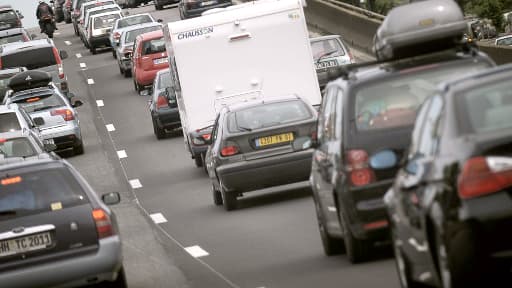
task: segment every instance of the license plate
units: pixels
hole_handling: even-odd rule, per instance
[[[52,241],[51,236],[49,232],[41,233],[9,240],[0,241],[0,257],[2,257],[38,250],[44,249],[52,245]]]
[[[323,69],[333,67],[339,66],[338,65],[337,61],[333,60],[329,61],[324,61],[316,64],[316,69]]]
[[[217,3],[217,1],[203,1],[205,2],[201,2],[200,6],[205,6],[212,5]]]
[[[155,59],[153,60],[154,64],[160,64],[167,63],[168,61],[168,59],[164,57],[165,58],[161,58]]]
[[[295,139],[293,133],[285,133],[283,134],[273,135],[271,136],[263,137],[256,139],[256,146],[258,147],[262,147],[277,144],[289,142],[291,142]]]
[[[55,144],[54,139],[52,138],[48,139],[45,139],[43,142],[43,144]]]

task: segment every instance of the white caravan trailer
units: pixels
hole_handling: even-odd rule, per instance
[[[202,166],[202,157],[206,151],[212,125],[219,107],[224,104],[256,98],[264,98],[294,94],[303,98],[313,105],[320,105],[321,95],[314,66],[307,28],[301,0],[263,0],[234,6],[196,18],[168,23],[164,28],[164,35],[176,92],[185,142],[198,166]]]

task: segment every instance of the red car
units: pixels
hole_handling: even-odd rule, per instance
[[[158,71],[168,67],[168,60],[162,31],[158,30],[137,36],[134,46],[132,60],[132,72],[135,90],[139,92],[151,86],[152,85]]]

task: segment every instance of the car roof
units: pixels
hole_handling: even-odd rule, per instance
[[[33,168],[33,170],[43,170],[49,167],[65,167],[69,165],[68,162],[62,159],[51,158],[47,153],[42,153],[46,156],[40,157],[32,157],[29,159],[25,159],[25,161],[17,161],[9,163],[9,162],[3,165],[0,165],[0,173],[11,170],[15,169],[24,168]]]
[[[0,5],[0,11],[14,10],[13,9],[11,5]]]
[[[339,39],[343,38],[339,35],[326,35],[324,36],[314,37],[310,38],[310,42],[322,41],[334,39]]]
[[[20,129],[22,130],[17,130],[5,132],[0,133],[0,139],[7,139],[23,137],[30,137],[30,135],[27,129]]]
[[[22,34],[26,33],[26,30],[23,28],[10,28],[12,29],[2,30],[0,32],[0,37],[3,37],[11,35],[15,35]]]
[[[442,83],[439,85],[439,89],[442,91],[467,89],[468,87],[479,86],[482,84],[482,81],[486,82],[487,81],[491,82],[496,80],[496,78],[502,78],[504,77],[508,79],[512,78],[512,64],[505,64],[507,65],[497,66],[493,68],[484,70],[455,80]]]
[[[139,29],[149,27],[159,26],[162,27],[162,24],[161,24],[157,22],[145,22],[147,23],[142,23],[128,26],[123,28],[122,27],[123,31],[122,33],[126,33],[130,31]]]
[[[122,19],[127,19],[136,17],[145,16],[150,16],[153,20],[153,16],[149,13],[140,13],[138,14],[134,14],[123,17]]]
[[[34,49],[45,47],[54,47],[53,43],[51,40],[47,39],[36,39],[38,40],[33,40],[25,42],[19,42],[11,43],[4,45],[0,46],[0,53],[3,54],[8,54],[16,52],[21,49],[25,50],[29,50]]]
[[[158,30],[154,31],[142,34],[137,37],[138,38],[140,37],[142,41],[145,41],[159,38],[163,37],[163,31],[161,30]]]
[[[16,112],[17,105],[15,104],[11,104],[13,105],[12,107],[10,103],[9,105],[0,105],[0,113],[3,113]]]
[[[510,34],[508,35],[502,36],[496,39],[496,41],[498,41],[504,39],[511,38],[512,36],[512,34]]]
[[[106,5],[103,5],[93,8],[87,10],[87,13],[91,14],[90,13],[92,12],[101,10],[106,9],[114,8],[115,7],[120,7],[116,4],[110,4]]]
[[[2,69],[0,71],[0,77],[4,75],[8,75],[11,76],[18,73],[25,71],[27,71],[28,70],[24,67],[18,67],[14,68]]]
[[[113,14],[117,14],[121,15],[121,10],[117,11],[110,11],[102,13],[96,14],[91,16],[92,19],[98,18],[104,16],[110,15]]]
[[[93,5],[97,3],[112,1],[115,3],[115,0],[96,0],[92,1],[86,1],[81,3],[81,8],[83,8],[83,6],[92,5]]]
[[[240,110],[257,106],[264,104],[275,103],[297,100],[305,101],[298,96],[296,95],[282,95],[284,96],[279,96],[262,99],[249,100],[245,101],[237,102],[233,104],[229,105],[227,105],[227,108],[229,112],[234,112]]]

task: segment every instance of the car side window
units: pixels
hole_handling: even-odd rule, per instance
[[[342,122],[343,124],[343,96],[344,92],[343,90],[338,88],[337,90],[336,105],[336,112],[335,121],[334,125],[335,125],[334,137],[337,139],[341,139],[342,135],[343,127]]]
[[[335,118],[333,118],[335,115],[335,103],[334,99],[336,98],[337,88],[332,88],[327,90],[323,99],[321,109],[318,120],[318,127],[317,132],[320,143],[324,143],[330,139],[332,135],[334,127]]]
[[[411,138],[411,142],[408,153],[407,158],[407,162],[405,168],[406,171],[411,174],[416,174],[417,170],[416,159],[418,156],[420,139],[427,113],[429,107],[431,102],[428,98],[422,105],[416,119],[414,128],[412,134]]]
[[[212,142],[213,144],[216,140],[218,132],[219,124],[220,113],[218,113],[216,117],[215,121],[213,125],[212,136]]]
[[[430,156],[434,154],[437,150],[438,142],[439,137],[437,129],[439,121],[443,107],[443,102],[441,96],[435,96],[432,100],[429,108],[426,114],[422,131],[419,143],[418,151],[421,156]]]

